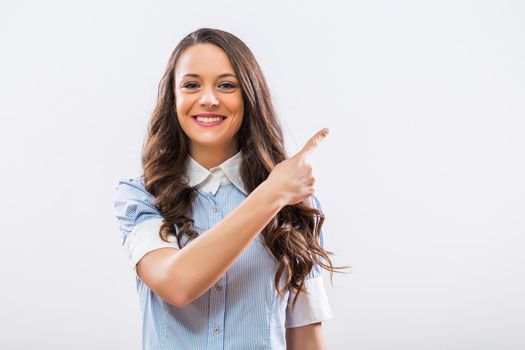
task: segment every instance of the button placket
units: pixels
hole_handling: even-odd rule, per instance
[[[208,331],[211,336],[208,339],[208,348],[218,349],[223,348],[224,342],[224,333],[225,307],[226,303],[225,296],[227,276],[226,274],[218,280],[210,291],[209,308]]]
[[[209,290],[208,331],[210,335],[208,338],[208,349],[222,349],[224,346],[224,330],[226,298],[226,274]],[[216,224],[223,217],[221,207],[214,197],[208,197],[210,201],[208,208],[207,206],[210,227]]]

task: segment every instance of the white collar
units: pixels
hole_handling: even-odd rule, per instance
[[[226,160],[219,165],[208,170],[197,162],[190,156],[189,162],[186,171],[186,176],[189,178],[189,187],[196,187],[206,192],[212,192],[214,196],[221,184],[233,183],[234,185],[246,195],[248,195],[240,174],[240,167],[242,159],[242,151],[239,151],[236,155]]]

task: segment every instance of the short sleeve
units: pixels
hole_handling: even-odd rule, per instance
[[[166,242],[161,239],[159,234],[163,219],[161,214],[156,206],[154,197],[145,190],[141,177],[132,179],[120,179],[117,184],[114,202],[114,214],[117,220],[121,238],[121,244],[127,255],[132,269],[136,272],[136,265],[144,255],[153,250],[165,247],[179,248],[174,236],[168,237],[171,242]]]
[[[304,286],[309,294],[300,293],[294,308],[292,309],[291,305],[295,297],[296,293],[289,293],[288,305],[286,311],[286,315],[285,328],[291,328],[298,327],[327,320],[332,318],[332,312],[324,286],[322,275],[322,267],[316,263],[307,277],[306,277]],[[321,210],[320,204],[317,198],[313,195],[313,203],[316,208]],[[324,248],[323,237],[323,231],[321,227],[320,236],[320,243]]]

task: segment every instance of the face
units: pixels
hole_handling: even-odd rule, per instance
[[[198,149],[202,150],[211,147],[215,150],[222,149],[226,152],[236,152],[237,142],[236,135],[242,124],[244,111],[243,100],[240,85],[229,60],[225,52],[220,48],[211,44],[197,44],[186,49],[176,62],[175,75],[175,86],[176,108],[178,120],[184,132],[190,140],[192,150]]]

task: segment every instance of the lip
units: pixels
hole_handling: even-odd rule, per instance
[[[193,115],[192,118],[194,122],[198,125],[202,127],[211,127],[219,125],[223,123],[226,118],[225,116],[216,114],[212,114],[206,113],[208,114],[201,114]],[[221,117],[222,119],[217,122],[211,123],[209,123],[201,122],[196,119],[198,117],[206,117],[210,118],[215,117]]]

